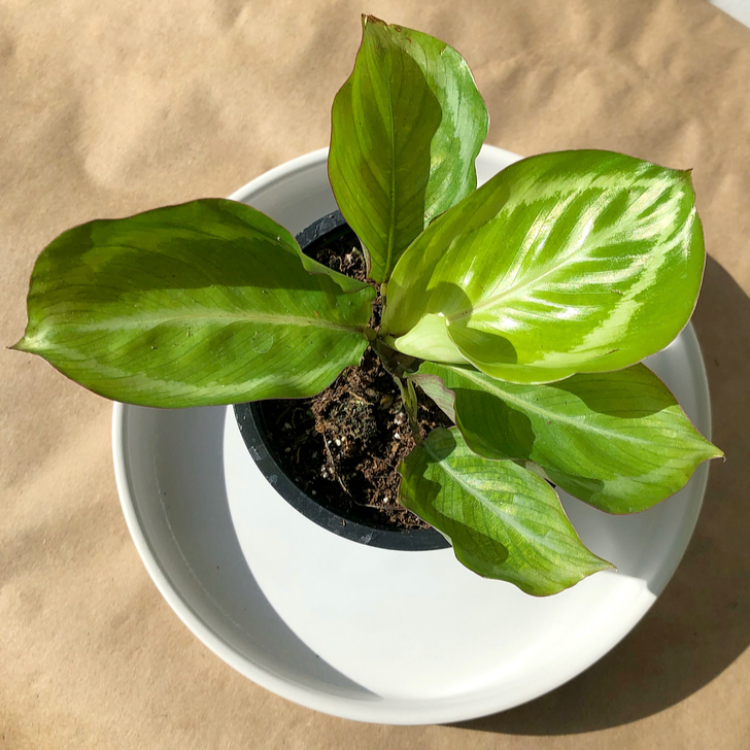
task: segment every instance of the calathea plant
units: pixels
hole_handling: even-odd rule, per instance
[[[478,189],[474,163],[488,128],[488,116],[467,64],[453,48],[427,35],[366,17],[355,68],[334,101],[329,170],[331,184],[343,215],[362,241],[371,281],[378,283],[384,311],[378,329],[368,328],[376,290],[304,257],[290,232],[253,208],[226,200],[209,199],[158,209],[120,220],[98,220],[66,231],[44,250],[35,264],[28,299],[29,324],[16,349],[40,354],[62,372],[100,395],[130,403],[162,407],[184,407],[317,395],[371,346],[399,384],[417,445],[401,466],[400,502],[448,536],[460,561],[480,575],[509,581],[535,596],[555,593],[610,565],[585,548],[563,510],[553,484],[607,513],[630,513],[646,509],[682,488],[700,462],[723,454],[698,433],[664,384],[639,362],[669,344],[688,322],[698,296],[704,265],[704,244],[689,174],[604,150],[549,153],[516,162]],[[415,421],[418,389],[436,401],[456,426],[421,435]]]

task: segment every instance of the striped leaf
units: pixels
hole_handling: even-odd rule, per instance
[[[484,456],[536,462],[553,482],[585,502],[610,513],[631,513],[643,510],[681,490],[701,462],[724,454],[699,434],[666,386],[642,364],[611,373],[577,375],[556,384],[538,385],[514,384],[496,380],[472,368],[424,363],[414,381],[456,422],[470,448]]]
[[[225,404],[258,399],[312,396],[328,385],[345,366],[357,364],[368,342],[365,332],[374,294],[371,288],[346,294],[333,272],[311,274],[303,267],[298,244],[284,228],[254,209],[228,200],[208,199],[146,212],[127,219],[90,222],[63,233],[42,252],[34,268],[28,300],[29,323],[25,335],[15,348],[41,355],[63,373],[101,395],[129,403],[165,407]]]
[[[390,26],[370,16],[363,18],[363,39],[352,74],[337,95],[333,105],[329,176],[341,212],[369,251],[369,276],[377,282],[387,281],[399,256],[431,220],[470,193],[476,186],[475,160],[487,132],[488,115],[466,62],[452,47],[428,35],[398,26]]]
[[[577,583],[587,576],[613,566],[592,553],[584,546],[564,512],[556,493],[544,480],[509,460],[491,460],[478,456],[469,449],[458,430],[433,430],[424,443],[416,446],[398,469],[402,476],[399,501],[443,533],[451,541],[457,559],[468,568],[483,576],[511,582],[527,593],[540,596],[554,594]]]
[[[456,362],[468,360],[488,375],[512,382],[529,383],[557,381],[578,372],[601,372],[627,367],[665,347],[686,324],[694,308],[701,282],[705,257],[701,225],[696,212],[689,174],[610,152],[572,150],[529,158],[511,165],[431,225],[402,256],[388,286],[388,305],[380,330],[396,339],[395,346],[405,353],[429,360]],[[433,341],[442,336],[440,345],[422,345],[419,326],[428,326]],[[443,317],[443,329],[429,325],[429,315]],[[449,344],[455,348],[452,356],[445,353]],[[441,357],[431,356],[435,347]]]

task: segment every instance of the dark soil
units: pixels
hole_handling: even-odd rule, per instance
[[[397,502],[400,477],[396,469],[415,444],[402,403],[399,387],[369,347],[359,367],[350,367],[343,371],[330,387],[313,398],[269,401],[260,404],[269,442],[277,460],[289,478],[306,493],[344,517],[370,526],[408,529],[426,528],[427,524]],[[347,226],[312,244],[305,252],[316,260],[347,275],[366,280],[365,261],[357,239]],[[418,415],[420,429],[425,437],[434,427],[452,425],[447,417],[427,398],[420,395]],[[373,305],[372,327],[379,325],[380,296]]]

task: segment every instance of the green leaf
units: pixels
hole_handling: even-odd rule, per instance
[[[630,157],[603,151],[568,151],[537,156],[514,163],[433,223],[404,253],[392,275],[381,331],[395,339],[395,346],[404,353],[428,360],[436,359],[415,333],[405,344],[400,339],[429,315],[443,316],[442,338],[452,341],[459,353],[483,372],[508,381],[525,383],[552,382],[579,372],[604,372],[627,367],[660,350],[674,339],[690,318],[700,288],[705,258],[702,230],[688,173],[667,169]],[[438,348],[445,360],[445,342]],[[431,327],[433,342],[439,333]]]
[[[401,253],[435,217],[476,189],[475,160],[488,129],[488,115],[469,69],[462,57],[450,46],[425,34],[398,26],[390,26],[371,16],[363,17],[363,39],[352,74],[337,95],[333,105],[329,176],[341,212],[369,251],[369,276],[377,282],[386,282]]]
[[[416,446],[399,468],[401,475],[400,502],[440,531],[451,541],[457,560],[481,576],[509,581],[528,593],[539,596],[553,594],[573,585],[589,575],[613,566],[591,553],[582,543],[564,512],[556,493],[544,480],[509,460],[494,461],[478,456],[469,449],[458,430],[434,429],[423,444]]]
[[[501,382],[471,368],[424,363],[413,380],[456,422],[470,448],[483,456],[536,462],[553,482],[585,502],[610,513],[630,513],[643,510],[681,490],[701,462],[724,454],[699,434],[666,386],[642,364],[611,373],[577,375],[554,385],[526,385]]]
[[[326,387],[346,365],[357,365],[368,342],[365,332],[375,291],[370,288],[347,294],[334,279],[336,273],[311,275],[303,267],[296,241],[284,228],[253,208],[227,200],[209,199],[158,209],[120,220],[93,221],[65,232],[43,251],[34,268],[28,300],[29,322],[24,338],[14,347],[41,355],[63,373],[101,395],[130,403],[167,407],[225,404],[249,400],[311,396]]]
[[[426,314],[419,321],[416,326],[407,333],[397,339],[387,334],[382,338],[390,348],[402,352],[414,352],[413,357],[421,358],[428,356],[430,361],[458,364],[470,364],[469,360],[464,357],[448,335],[444,317],[439,314]]]

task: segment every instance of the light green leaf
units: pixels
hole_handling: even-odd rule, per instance
[[[464,357],[448,335],[444,317],[438,314],[426,314],[413,329],[404,335],[396,339],[388,335],[384,336],[384,340],[392,349],[402,352],[414,352],[413,357],[422,358],[428,355],[430,361],[458,364],[470,364],[469,360]]]
[[[416,446],[399,468],[401,475],[400,502],[447,536],[459,561],[482,576],[509,581],[528,593],[542,596],[556,593],[577,583],[587,576],[613,566],[592,553],[584,546],[567,517],[554,490],[542,479],[509,460],[490,460],[478,456],[468,448],[457,428],[433,430],[424,443]]]
[[[476,186],[475,160],[488,129],[488,114],[466,63],[452,47],[428,35],[398,26],[390,26],[371,16],[363,17],[363,39],[352,74],[337,95],[333,105],[329,176],[341,212],[368,249],[370,265],[369,276],[377,282],[387,281],[399,256],[433,218],[469,194]]]
[[[358,364],[368,341],[365,331],[371,312],[372,288],[346,294],[334,279],[338,274],[309,274],[303,266],[295,239],[281,226],[253,208],[227,200],[207,199],[147,212],[126,219],[91,222],[65,232],[46,248],[35,264],[28,300],[29,322],[25,336],[14,348],[39,354],[72,379],[109,398],[137,404],[171,407],[234,403],[247,400],[312,396],[328,385],[345,366]]]
[[[630,366],[668,345],[689,320],[699,292],[705,259],[702,231],[688,173],[663,168],[630,157],[603,151],[568,151],[537,156],[514,163],[433,223],[404,253],[392,275],[381,331],[392,336],[399,351],[432,361],[430,347],[413,340],[405,347],[398,341],[430,314],[443,316],[443,337],[449,339],[466,359],[487,374],[509,381],[527,383],[556,381],[579,372],[603,372]]]
[[[542,467],[548,477],[566,491],[594,506],[610,513],[630,513],[643,510],[681,490],[701,462],[724,454],[699,434],[666,386],[642,364],[611,373],[577,375],[553,385],[526,385],[501,382],[471,368],[424,363],[413,380],[456,422],[471,449],[487,457],[532,461]]]

